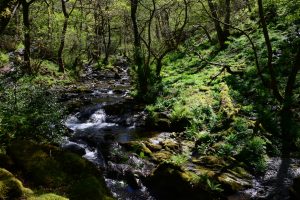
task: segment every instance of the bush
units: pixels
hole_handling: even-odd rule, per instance
[[[9,56],[7,54],[0,52],[0,69],[2,66],[3,65],[9,62]]]
[[[63,111],[62,106],[57,103],[57,99],[55,93],[49,91],[49,89],[41,86],[31,85],[27,83],[23,83],[22,85],[15,84],[14,87],[6,87],[4,92],[0,93],[1,97],[0,110],[0,141],[2,144],[16,138],[23,139],[32,139],[39,142],[56,142],[64,134],[64,129],[61,122]]]
[[[242,162],[243,161],[246,165],[250,166],[251,170],[253,170],[257,172],[263,172],[266,168],[266,162],[264,156],[266,153],[266,146],[265,148],[266,142],[261,138],[256,136],[247,142],[243,149],[241,151],[238,156]]]

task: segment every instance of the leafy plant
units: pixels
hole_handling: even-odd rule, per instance
[[[177,155],[172,155],[170,158],[169,162],[170,162],[174,164],[179,166],[187,162],[188,160],[188,156],[183,154],[179,154]]]
[[[41,142],[56,142],[64,133],[64,129],[62,123],[61,123],[63,111],[63,106],[58,103],[55,93],[44,87],[35,85],[31,85],[27,83],[22,83],[22,85],[16,84],[13,88],[7,87],[5,91],[1,94],[2,98],[2,101],[0,105],[0,141],[3,143],[8,142],[14,138],[31,139]]]

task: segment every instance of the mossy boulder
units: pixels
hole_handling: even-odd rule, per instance
[[[151,176],[147,178],[147,184],[149,188],[158,199],[187,199],[191,200],[202,199],[211,200],[209,199],[214,199],[210,192],[206,191],[205,187],[200,184],[194,185],[192,180],[194,179],[193,175],[189,172],[186,171],[180,167],[175,165],[171,163],[161,163],[155,170]]]
[[[14,162],[24,178],[32,187],[39,187],[46,188],[50,191],[57,191],[64,194],[68,197],[73,197],[70,199],[104,199],[112,196],[107,188],[101,171],[88,161],[75,154],[50,145],[41,145],[26,141],[16,141],[9,146],[7,152]],[[82,194],[87,189],[84,185],[97,185],[93,187],[88,188],[90,194],[89,198],[85,198]],[[87,180],[93,180],[91,183]],[[96,197],[94,198],[90,197],[91,195]],[[83,187],[79,187],[81,183]]]
[[[170,159],[173,154],[172,153],[168,151],[162,150],[163,151],[156,152],[152,154],[153,161],[154,160],[158,162],[162,162]]]
[[[16,178],[13,174],[5,169],[1,168],[0,169],[0,199],[18,199],[27,195],[33,193],[30,189],[24,187],[21,181]]]
[[[138,154],[139,156],[141,152],[146,156],[150,156],[150,157],[152,156],[152,152],[143,142],[137,141],[129,141],[131,142],[122,143],[121,145],[127,149],[127,150],[132,151]]]

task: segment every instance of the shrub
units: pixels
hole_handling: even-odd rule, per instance
[[[1,67],[1,66],[9,62],[9,56],[7,54],[0,52],[0,69]]]
[[[54,92],[50,92],[47,88],[40,86],[32,85],[25,83],[21,85],[14,84],[14,87],[7,87],[1,94],[2,101],[0,104],[0,143],[6,143],[15,138],[24,139],[32,139],[41,142],[56,142],[64,133],[64,129],[61,122],[63,111],[62,105],[58,104],[56,96]]]
[[[263,172],[266,168],[266,164],[264,156],[266,152],[266,146],[265,148],[266,142],[261,138],[256,136],[247,142],[243,149],[241,151],[238,156],[240,160],[244,162],[246,165],[250,166],[251,170],[253,170],[259,172]]]

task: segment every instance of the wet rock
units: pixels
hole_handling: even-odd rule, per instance
[[[131,142],[122,143],[120,144],[128,150],[131,151],[133,151],[139,155],[142,151],[143,152],[145,156],[150,156],[150,157],[152,156],[152,152],[144,143],[137,141],[129,141]]]
[[[75,143],[68,143],[64,145],[63,144],[62,148],[69,151],[81,156],[82,156],[86,153],[84,148],[79,145]]]
[[[228,191],[236,192],[244,189],[249,188],[252,186],[252,180],[248,178],[239,176],[238,174],[226,173],[222,173],[218,178],[219,182],[223,185],[225,189],[228,189]]]
[[[117,73],[114,74],[114,79],[121,79],[121,76]]]
[[[115,89],[113,92],[116,94],[123,94],[124,92],[124,91],[119,89]]]
[[[108,179],[109,178],[120,180],[125,180],[133,189],[137,189],[141,188],[133,171],[131,166],[124,164],[117,164],[110,162],[108,162],[107,171],[106,171]]]
[[[103,108],[105,111],[107,115],[120,115],[124,113],[125,112],[125,108],[123,104],[119,103],[117,104],[113,104],[104,106]]]
[[[148,141],[146,141],[145,144],[152,152],[155,152],[161,150],[163,148],[162,145],[159,144],[155,144]]]

